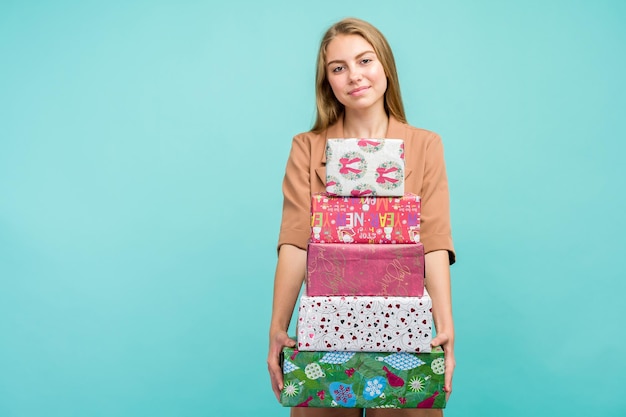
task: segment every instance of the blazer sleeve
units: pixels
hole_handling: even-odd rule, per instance
[[[454,263],[456,258],[451,235],[449,193],[444,157],[443,145],[440,136],[433,132],[427,143],[421,205],[421,239],[426,253],[437,250],[448,250],[450,266]]]
[[[283,207],[282,218],[278,242],[278,249],[284,244],[291,244],[301,249],[306,250],[310,234],[310,227],[311,181],[310,176],[311,168],[311,147],[304,134],[293,137],[291,149],[287,163],[282,187],[283,193]]]

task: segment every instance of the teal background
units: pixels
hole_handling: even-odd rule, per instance
[[[326,27],[344,16],[358,16],[381,28],[394,48],[409,122],[439,132],[444,140],[451,193],[453,232],[459,261],[452,268],[458,363],[447,416],[623,416],[625,412],[624,256],[626,61],[626,3],[621,1],[392,1],[263,1],[3,1],[0,13],[0,416],[286,416],[271,391],[265,364],[277,235],[282,199],[280,187],[292,135],[310,128],[314,115],[313,73],[318,43]]]

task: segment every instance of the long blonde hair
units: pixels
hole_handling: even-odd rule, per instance
[[[376,28],[368,22],[355,18],[346,18],[336,23],[329,28],[322,39],[319,50],[317,61],[316,86],[316,105],[317,109],[316,120],[311,131],[318,132],[322,131],[334,123],[343,115],[344,107],[336,98],[331,88],[327,77],[326,62],[326,51],[330,42],[338,35],[359,35],[371,44],[384,69],[388,85],[384,97],[384,108],[388,115],[393,115],[397,120],[406,123],[406,118],[402,101],[395,62],[392,51],[384,35]]]

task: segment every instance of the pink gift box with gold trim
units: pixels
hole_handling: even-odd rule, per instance
[[[363,244],[309,243],[307,254],[306,287],[306,294],[310,296],[342,295],[347,296],[373,295],[384,296],[411,296],[422,297],[424,290],[424,249],[422,243],[412,244],[378,245]]]

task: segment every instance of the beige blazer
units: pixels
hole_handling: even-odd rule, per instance
[[[449,216],[449,196],[442,141],[436,133],[413,127],[390,117],[385,137],[403,139],[405,147],[405,192],[417,194],[421,197],[421,224],[420,237],[426,253],[437,250],[445,250],[449,252],[450,264],[455,263],[455,254],[453,246]],[[294,136],[283,182],[284,203],[278,245],[290,244],[305,250],[310,236],[310,207],[312,194],[325,191],[326,138],[344,138],[342,117],[338,122],[319,134],[308,132]]]

